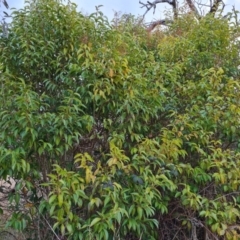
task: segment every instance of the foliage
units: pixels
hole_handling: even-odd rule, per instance
[[[178,19],[169,29],[156,31],[150,35],[133,17],[118,19],[118,24],[111,24],[99,10],[87,17],[76,11],[76,6],[71,3],[64,5],[58,0],[39,0],[27,4],[23,10],[15,11],[9,36],[0,40],[1,81],[0,142],[0,177],[5,180],[9,176],[19,180],[13,192],[9,193],[9,199],[14,212],[7,225],[22,231],[31,225],[37,229],[40,220],[44,228],[48,227],[49,232],[39,231],[43,238],[52,233],[58,239],[187,239],[194,236],[224,236],[228,239],[238,239],[240,207],[239,186],[240,181],[239,124],[240,111],[239,104],[240,99],[238,42],[235,37],[239,28],[228,21],[207,16],[199,21],[189,14]]]

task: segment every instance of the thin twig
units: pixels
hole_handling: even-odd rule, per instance
[[[56,233],[50,224],[45,217],[41,214],[41,215],[46,222],[49,227],[54,234],[58,240],[61,240]]]
[[[236,192],[230,192],[232,193],[225,194],[219,197],[214,199],[214,201],[215,201],[224,197],[229,196],[235,194],[239,194],[240,192],[238,191],[234,191]]]
[[[13,237],[17,240],[17,237],[12,233],[8,231],[4,230],[5,231],[1,231],[0,234],[1,235],[3,233],[5,233],[12,236]]]

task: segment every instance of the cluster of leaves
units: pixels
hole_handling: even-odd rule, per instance
[[[1,84],[0,125],[0,178],[5,179],[9,176],[19,180],[14,193],[8,196],[15,212],[7,225],[21,230],[41,219],[58,239],[188,239],[194,235],[211,237],[224,236],[229,239],[238,239],[240,208],[239,186],[240,182],[239,123],[240,112],[239,60],[238,43],[236,37],[238,28],[227,21],[207,16],[199,22],[190,15],[181,17],[167,30],[150,34],[133,17],[118,19],[118,24],[111,24],[99,10],[87,17],[77,12],[74,3],[64,5],[58,0],[39,0],[26,4],[25,8],[15,12],[8,38],[0,39]],[[28,204],[22,205],[23,197],[27,199]]]

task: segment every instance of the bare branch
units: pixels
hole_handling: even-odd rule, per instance
[[[195,16],[199,18],[200,16],[199,12],[197,8],[193,2],[192,0],[186,0],[187,3],[192,12],[194,12],[194,14],[197,15]]]
[[[148,3],[144,3],[140,1],[138,2],[142,5],[141,8],[146,8],[146,10],[143,16],[143,19],[147,13],[152,9],[153,9],[153,14],[155,14],[156,6],[157,4],[162,3],[167,3],[173,7],[174,13],[176,12],[176,0],[156,0],[152,2],[148,1],[146,2]]]
[[[173,22],[171,20],[167,20],[163,19],[164,20],[159,20],[152,22],[146,25],[149,25],[147,27],[147,31],[150,32],[157,26],[159,25],[163,25],[166,26],[167,24]]]
[[[47,220],[43,215],[42,213],[41,215],[46,222],[49,227],[55,236],[56,236],[57,240],[61,240],[56,233],[50,224]]]
[[[206,4],[198,3],[199,6],[210,7],[211,7],[211,3],[210,5],[208,4]]]
[[[147,1],[147,3],[144,3],[140,1],[138,2],[142,5],[141,8],[146,8],[146,10],[143,16],[143,19],[147,13],[152,9],[153,9],[153,14],[155,13],[156,5],[160,3],[167,3],[172,6],[174,15],[174,18],[178,17],[177,16],[177,7],[176,0],[157,0],[150,2],[151,1]],[[163,25],[165,26],[172,22],[172,20],[169,20],[164,19],[160,20],[154,21],[148,24],[147,25],[147,31],[150,32],[157,26],[159,25]]]
[[[195,0],[186,0],[186,2],[190,9],[198,19],[199,17],[200,19],[201,15],[198,8],[199,5],[204,6],[209,6],[210,8],[209,13],[213,13],[214,14],[216,13],[218,9],[220,4],[223,3],[223,0],[209,0],[209,2],[210,6],[206,4],[202,4],[200,1],[199,3],[194,1]],[[139,3],[141,6],[141,8],[146,8],[146,10],[144,14],[143,15],[143,20],[145,16],[152,8],[153,10],[153,15],[155,12],[157,4],[162,3],[166,3],[172,6],[173,10],[174,18],[176,19],[178,14],[177,9],[177,0],[164,0],[146,1],[146,3],[145,3],[140,0]],[[161,25],[163,20],[161,20],[160,19]]]
[[[208,0],[210,1],[210,5],[212,8],[212,4],[213,6],[212,0]]]

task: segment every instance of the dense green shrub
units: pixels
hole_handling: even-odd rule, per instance
[[[124,18],[114,26],[98,11],[86,17],[77,12],[74,3],[63,4],[56,0],[39,0],[25,5],[24,9],[15,12],[9,36],[0,40],[1,81],[0,108],[0,179],[6,179],[8,175],[19,180],[14,192],[9,193],[9,199],[15,210],[7,225],[22,230],[32,226],[46,239],[46,232],[36,228],[47,227],[57,238],[80,239],[188,239],[195,236],[213,238],[222,235],[228,239],[238,239],[240,207],[239,185],[240,181],[239,126],[240,111],[239,58],[238,44],[235,37],[238,29],[227,21],[209,16],[197,21],[190,15],[181,18],[165,31],[156,31],[150,34],[132,18],[128,21]]]

